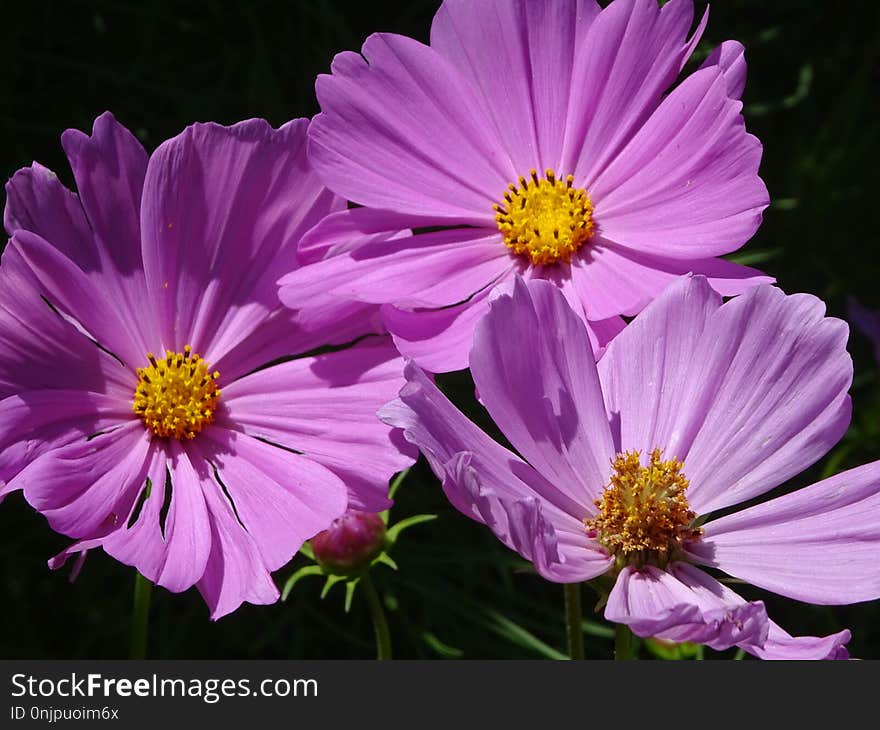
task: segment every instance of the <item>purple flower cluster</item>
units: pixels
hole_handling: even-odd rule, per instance
[[[771,620],[762,601],[747,601],[727,586],[723,573],[795,600],[826,605],[880,598],[880,462],[865,465],[797,491],[757,501],[821,458],[849,427],[851,370],[846,323],[826,316],[823,302],[807,294],[784,295],[765,274],[719,258],[740,248],[756,231],[770,198],[758,172],[763,146],[745,129],[740,98],[746,81],[743,47],[725,41],[694,71],[678,81],[706,26],[706,15],[693,28],[693,0],[615,0],[603,8],[591,0],[444,0],[432,23],[429,45],[391,33],[369,36],[360,53],[341,52],[315,86],[322,114],[274,129],[262,120],[191,126],[150,154],[108,112],[97,119],[91,136],[70,129],[61,136],[77,192],[36,162],[8,181],[4,225],[10,237],[0,265],[0,498],[18,490],[55,530],[75,540],[50,566],[97,547],[172,592],[197,586],[215,619],[247,602],[266,605],[279,597],[270,573],[287,564],[307,540],[342,565],[354,552],[374,551],[390,477],[424,455],[453,506],[489,529],[551,582],[591,582],[605,597],[604,616],[642,636],[744,650],[763,658],[845,658],[849,631],[826,637],[793,637]],[[481,402],[514,450],[494,442],[446,400],[430,375],[469,367]]]

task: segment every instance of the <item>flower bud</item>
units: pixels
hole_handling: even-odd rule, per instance
[[[333,521],[328,529],[321,532],[310,540],[316,561],[328,572],[339,574],[354,574],[366,567],[381,551],[385,544],[386,527],[379,514],[350,509]]]

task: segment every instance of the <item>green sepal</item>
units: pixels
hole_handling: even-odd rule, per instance
[[[386,552],[382,552],[380,555],[375,558],[371,565],[384,564],[396,571],[399,569],[396,563]]]
[[[345,605],[345,612],[349,613],[351,608],[352,600],[357,586],[361,578],[350,579],[346,584]]]
[[[321,599],[325,598],[331,589],[338,583],[348,580],[347,576],[331,574],[327,576],[326,581],[320,595]]]
[[[288,578],[282,591],[281,600],[285,601],[293,588],[302,578],[313,575],[323,575],[323,570],[317,565],[309,565],[301,568]]]

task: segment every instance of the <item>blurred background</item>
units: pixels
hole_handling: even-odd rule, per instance
[[[108,108],[151,150],[193,121],[231,122],[262,116],[275,125],[318,112],[313,92],[314,76],[326,72],[335,51],[356,50],[371,31],[399,32],[426,42],[436,0],[404,0],[367,3],[319,0],[226,2],[116,1],[2,2],[0,93],[0,174],[5,178],[35,160],[55,170],[69,186],[73,182],[59,143],[60,133],[69,126],[89,131],[94,117]],[[803,0],[725,0],[712,6],[708,28],[687,73],[725,38],[743,41],[750,70],[744,98],[747,127],[765,144],[762,171],[773,201],[755,238],[733,258],[774,275],[784,290],[811,292],[826,300],[831,315],[846,318],[848,297],[880,310],[880,252],[877,231],[880,95],[880,4],[858,0],[841,5]],[[403,658],[554,658],[564,652],[561,587],[543,582],[484,528],[458,514],[446,502],[435,479],[421,460],[398,491],[391,522],[421,512],[439,516],[404,533],[393,552],[399,572],[380,566],[373,575],[388,610],[396,656]],[[133,571],[94,550],[76,581],[69,583],[69,568],[48,572],[45,561],[68,544],[15,493],[0,506],[0,658],[118,658],[127,656]],[[346,614],[341,587],[320,599],[321,581],[312,577],[298,584],[286,602],[267,607],[246,606],[215,623],[195,588],[180,596],[154,589],[148,655],[152,658],[368,658],[374,655],[372,631],[364,598],[358,593]],[[855,364],[853,423],[842,442],[813,468],[783,487],[783,491],[880,457],[880,377],[869,339],[854,329],[849,343]],[[843,607],[808,607],[756,589],[736,586],[749,600],[764,599],[772,618],[793,634],[825,634],[850,627],[852,656],[880,659],[880,605],[876,602]],[[591,610],[595,597],[583,587],[587,656],[611,658],[613,633]],[[467,374],[442,376],[440,384],[482,424],[490,428],[474,403]],[[306,560],[300,556],[274,576],[280,586]],[[648,660],[669,650],[643,643],[639,656]],[[733,657],[736,653],[704,651],[704,659]]]

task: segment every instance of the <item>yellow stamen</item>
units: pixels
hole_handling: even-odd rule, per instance
[[[514,253],[528,257],[533,265],[545,265],[561,261],[568,262],[573,254],[594,234],[593,204],[584,189],[573,188],[573,176],[569,175],[563,180],[557,179],[553,170],[548,168],[544,177],[539,177],[536,170],[530,170],[530,179],[520,176],[518,185],[510,184],[509,191],[504,194],[504,202],[494,206],[496,221],[506,244]]]
[[[153,433],[164,438],[191,439],[207,425],[213,422],[221,392],[216,384],[219,372],[209,372],[208,365],[199,355],[192,353],[190,345],[185,345],[183,353],[167,351],[164,359],[157,360],[151,352],[146,355],[150,365],[137,370],[138,380],[134,395],[133,410]]]
[[[609,551],[624,563],[642,565],[646,563],[665,564],[681,547],[685,541],[698,540],[703,530],[693,525],[696,515],[690,508],[685,495],[689,482],[682,473],[683,463],[675,459],[662,461],[660,449],[653,449],[648,466],[641,465],[639,452],[628,452],[618,455],[612,463],[614,472],[601,498],[594,503],[599,509],[597,517],[585,521],[586,526]]]

